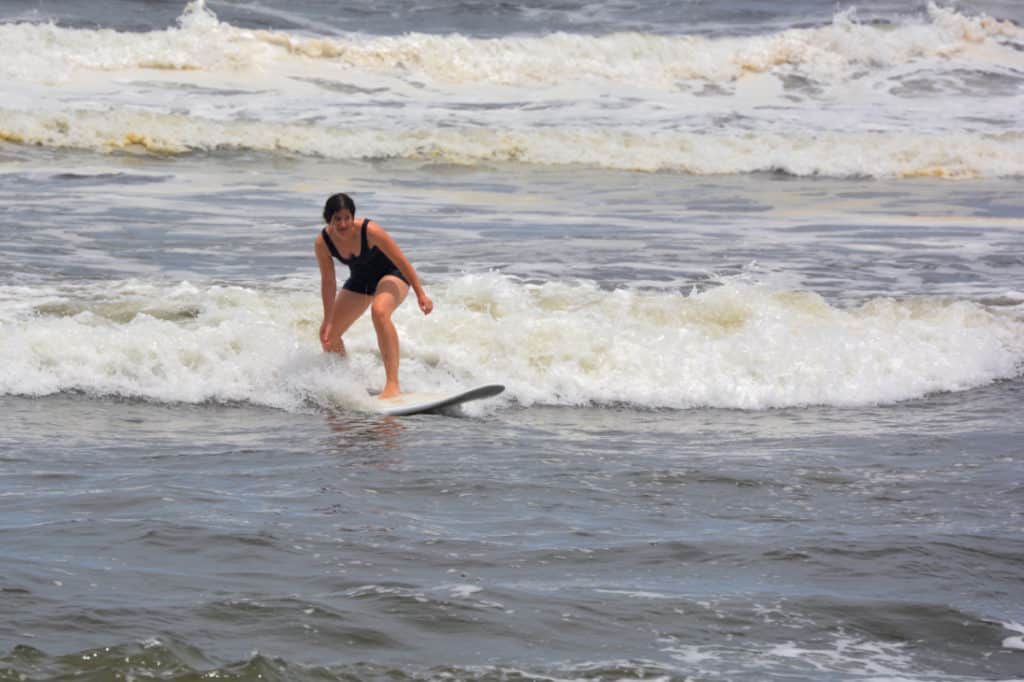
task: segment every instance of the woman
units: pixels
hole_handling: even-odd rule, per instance
[[[324,350],[345,355],[345,347],[341,337],[369,306],[386,374],[385,386],[378,397],[382,399],[398,396],[401,391],[398,378],[399,358],[399,339],[391,318],[394,311],[404,300],[410,287],[415,291],[419,306],[424,314],[430,314],[433,304],[421,285],[415,269],[388,233],[374,221],[355,218],[355,204],[347,194],[339,193],[327,198],[322,215],[326,225],[315,240],[315,250],[320,270],[324,317],[320,330],[320,340]],[[341,290],[337,291],[333,257],[349,267],[350,273]]]

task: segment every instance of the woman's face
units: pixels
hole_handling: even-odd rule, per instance
[[[338,233],[343,233],[349,230],[353,224],[353,216],[346,208],[341,208],[333,214],[330,224]]]

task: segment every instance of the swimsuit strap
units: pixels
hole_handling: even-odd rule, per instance
[[[329,235],[326,228],[323,228],[321,234],[329,250],[333,256],[343,263],[347,265],[355,261],[361,260],[369,251],[367,233],[367,227],[370,220],[367,218],[362,222],[361,243],[361,249],[358,255],[348,259],[344,258],[334,244]]]
[[[330,238],[326,228],[324,228],[321,234],[332,255],[340,261],[345,263],[345,259],[342,257]]]
[[[361,245],[360,257],[364,256],[364,254],[368,254],[369,250],[367,234],[367,227],[369,222],[369,218],[365,218],[362,224]]]

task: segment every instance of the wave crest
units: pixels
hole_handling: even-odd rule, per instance
[[[888,26],[858,23],[853,10],[838,13],[830,25],[811,28],[792,28],[766,35],[737,37],[667,36],[638,33],[618,33],[601,36],[561,33],[547,35],[482,39],[453,34],[443,35],[412,33],[394,37],[353,36],[342,38],[295,35],[279,31],[241,29],[218,20],[201,0],[192,0],[174,28],[143,33],[62,28],[53,25],[9,24],[0,26],[0,43],[4,57],[0,73],[27,80],[64,82],[78,70],[172,69],[213,71],[251,69],[301,74],[315,61],[327,61],[377,74],[396,74],[443,83],[488,83],[501,85],[540,86],[593,79],[672,90],[682,81],[697,80],[721,83],[790,66],[806,75],[825,82],[847,79],[859,69],[897,66],[924,60],[969,60],[999,68],[1022,64],[1022,56],[1013,46],[1024,41],[1024,28],[986,16],[969,16],[929,3],[925,17]]]
[[[431,288],[436,310],[428,319],[407,305],[395,317],[403,336],[403,386],[408,390],[445,391],[475,383],[501,382],[520,404],[627,404],[640,407],[681,409],[704,406],[753,409],[808,405],[862,405],[906,400],[937,392],[963,390],[1019,375],[1024,363],[1024,321],[1008,313],[995,313],[973,302],[938,299],[875,299],[853,308],[837,308],[812,292],[782,291],[731,281],[703,292],[604,290],[590,282],[530,284],[494,273],[456,276]],[[0,311],[0,354],[9,359],[0,375],[0,394],[42,395],[70,391],[172,402],[243,401],[292,410],[313,406],[361,409],[369,399],[361,387],[378,385],[382,377],[371,323],[361,319],[345,338],[351,357],[344,365],[321,353],[316,338],[320,312],[315,292],[182,284],[168,291],[157,284],[128,281],[116,286],[62,288],[60,292],[18,290],[18,307]]]
[[[698,175],[781,172],[797,176],[861,177],[939,177],[953,179],[1024,176],[1024,135],[1017,133],[987,134],[966,132],[943,134],[893,132],[634,132],[617,128],[529,128],[525,129],[459,128],[400,130],[320,127],[315,125],[246,121],[220,121],[181,115],[129,111],[53,113],[31,113],[0,109],[0,139],[12,143],[107,152],[136,152],[166,154],[236,150],[315,156],[342,160],[397,159],[458,164],[470,166],[501,162],[516,162],[548,166],[584,166],[627,171],[688,173]]]

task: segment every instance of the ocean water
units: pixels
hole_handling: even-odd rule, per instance
[[[1009,0],[957,2],[574,1],[478,2],[275,0],[183,2],[4,0],[0,15],[0,680],[1022,680],[1024,667],[1024,4]],[[325,197],[343,190],[394,236],[418,269],[436,309],[426,318],[409,302],[397,311],[405,390],[435,391],[502,382],[505,394],[441,415],[381,419],[369,410],[383,377],[371,323],[363,318],[346,335],[347,361],[320,352],[319,276],[311,248]]]

